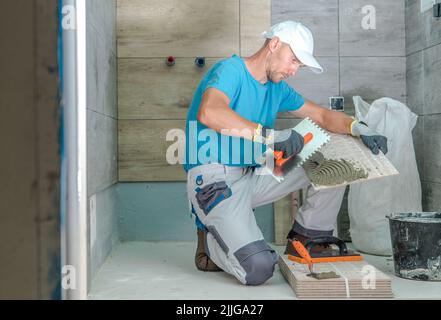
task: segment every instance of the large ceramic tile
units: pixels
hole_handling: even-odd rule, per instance
[[[383,0],[372,0],[367,2],[363,0],[339,0],[339,7],[340,47],[340,56],[405,56],[405,36],[404,13],[404,0],[385,1]],[[367,19],[370,15],[372,15],[372,19]]]
[[[87,23],[93,25],[98,33],[103,36],[110,45],[110,49],[116,56],[116,0],[86,0],[87,8]]]
[[[104,189],[117,182],[117,121],[114,119],[95,112],[91,110],[87,110],[87,138],[88,142],[87,149],[87,160],[88,168],[87,172],[88,190],[88,195],[92,195],[99,191]]]
[[[423,49],[425,45],[425,35],[423,23],[423,16],[420,10],[420,1],[414,0],[405,0],[405,26],[406,48],[406,54],[410,54]]]
[[[194,57],[198,56],[213,57],[224,57],[239,53],[240,34],[239,36],[239,1],[235,0],[212,1],[182,0],[170,0],[166,1],[158,0],[117,0],[118,57],[166,57],[172,55],[178,57]]]
[[[406,82],[407,104],[412,111],[417,114],[422,114],[423,112],[424,98],[423,91],[424,85],[423,78],[424,74],[423,63],[423,54],[421,50],[415,53],[407,56],[406,61]]]
[[[424,108],[424,114],[430,114],[441,113],[441,92],[440,88],[441,80],[441,44],[424,50]]]
[[[125,59],[118,59],[118,119],[186,119],[189,109],[191,103],[196,90],[203,77],[219,59],[207,57],[205,67],[201,68],[195,66],[194,62],[195,58],[176,58],[175,65],[172,67],[167,66],[164,58],[159,58]]]
[[[313,73],[309,68],[302,68],[295,76],[288,78],[287,83],[296,89],[304,98],[312,101],[327,108],[329,104],[329,97],[339,95],[339,61],[338,57],[321,57],[317,59],[324,69],[324,73],[320,74]]]
[[[341,93],[345,98],[345,104],[347,112],[350,113],[353,108],[353,104],[352,97],[358,95],[362,97],[366,102],[371,102],[382,97],[389,97],[405,103],[406,96],[405,72],[406,64],[406,57],[342,57],[340,60],[340,87]]]
[[[240,0],[240,56],[250,56],[259,50],[262,46],[265,40],[262,36],[262,32],[269,29],[271,25],[271,0]]]
[[[423,196],[423,211],[432,212],[441,212],[441,184],[437,183],[427,182],[423,182],[422,184]]]
[[[275,24],[282,21],[289,20],[293,20],[301,22],[310,29],[314,37],[315,55],[322,56],[334,56],[338,55],[338,0],[318,0],[314,1],[292,0],[272,0],[272,23]]]
[[[441,19],[433,17],[433,11],[432,9],[427,11],[422,14],[423,25],[425,37],[425,47],[436,45],[441,43]],[[439,1],[435,2],[439,3]]]
[[[418,119],[416,124],[412,132],[413,141],[415,154],[416,159],[420,178],[422,181],[424,178],[424,157],[425,159],[424,152],[424,116],[418,116]]]
[[[146,181],[186,181],[186,175],[182,165],[185,161],[184,157],[185,141],[185,120],[141,120],[118,120],[118,163],[119,181],[131,182]]]
[[[110,43],[103,38],[102,34],[98,33],[93,25],[89,24],[87,27],[87,107],[91,110],[117,118],[117,72],[116,55],[112,52]]]
[[[440,127],[441,119],[441,114],[436,115],[424,116],[424,175],[422,180],[432,182],[441,183],[441,125]]]
[[[118,199],[117,192],[117,185],[115,184],[93,195],[93,199],[89,197],[88,213],[89,217],[89,249],[91,254],[90,258],[91,278],[95,276],[97,272],[114,246],[119,242],[118,220],[117,209],[117,203]],[[91,214],[93,209],[96,214]]]

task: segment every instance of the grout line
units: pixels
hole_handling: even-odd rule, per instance
[[[441,186],[441,182],[437,182],[425,179],[420,179],[421,183],[421,184],[426,183],[426,184],[428,183],[437,185]]]
[[[430,49],[439,45],[441,45],[441,42],[437,43],[436,43],[420,49],[407,53],[406,51],[406,56],[412,55],[416,53],[423,52],[428,49]]]
[[[103,116],[110,118],[114,120],[119,120],[119,119],[109,115],[99,112],[90,108],[87,108],[87,110]]]
[[[441,116],[441,113],[430,113],[426,114],[422,113],[424,114],[419,114],[417,115],[421,117],[428,116]]]
[[[101,39],[104,43],[104,49],[108,49],[106,48],[108,47],[112,48],[109,50],[105,50],[106,52],[109,51],[116,57],[117,57],[117,50],[109,44],[109,39],[108,35],[104,34],[97,28],[92,19],[89,23],[90,26],[95,32]],[[115,44],[117,39],[115,37]],[[114,39],[112,38],[114,37],[110,36],[111,39]],[[110,43],[113,43],[113,41],[110,41]]]

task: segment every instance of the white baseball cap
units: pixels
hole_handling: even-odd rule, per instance
[[[313,55],[314,42],[312,34],[310,30],[300,22],[290,21],[285,21],[272,26],[270,31],[261,33],[264,38],[271,39],[276,36],[283,42],[289,45],[294,53],[300,61],[311,69],[314,73],[322,73],[323,69]]]

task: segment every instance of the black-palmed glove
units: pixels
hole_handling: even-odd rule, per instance
[[[363,142],[375,155],[379,154],[380,149],[385,155],[388,151],[387,142],[387,137],[383,136],[372,130],[363,122],[355,120],[351,125],[351,134],[354,136],[360,137]]]
[[[274,130],[267,127],[262,127],[262,136],[266,137],[266,141],[270,143],[274,143],[274,151],[279,151],[283,152],[283,157],[286,158],[293,156],[301,152],[304,146],[304,139],[302,135],[292,129],[278,130]]]

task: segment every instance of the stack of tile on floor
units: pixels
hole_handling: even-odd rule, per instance
[[[279,266],[282,273],[294,291],[297,297],[310,299],[317,298],[335,298],[339,299],[348,298],[392,298],[393,294],[391,286],[391,279],[382,272],[363,261],[352,262],[314,263],[314,272],[328,272],[333,271],[340,276],[340,278],[326,279],[318,280],[308,276],[309,272],[307,265],[297,263],[288,259],[287,255],[281,255],[279,258]]]

